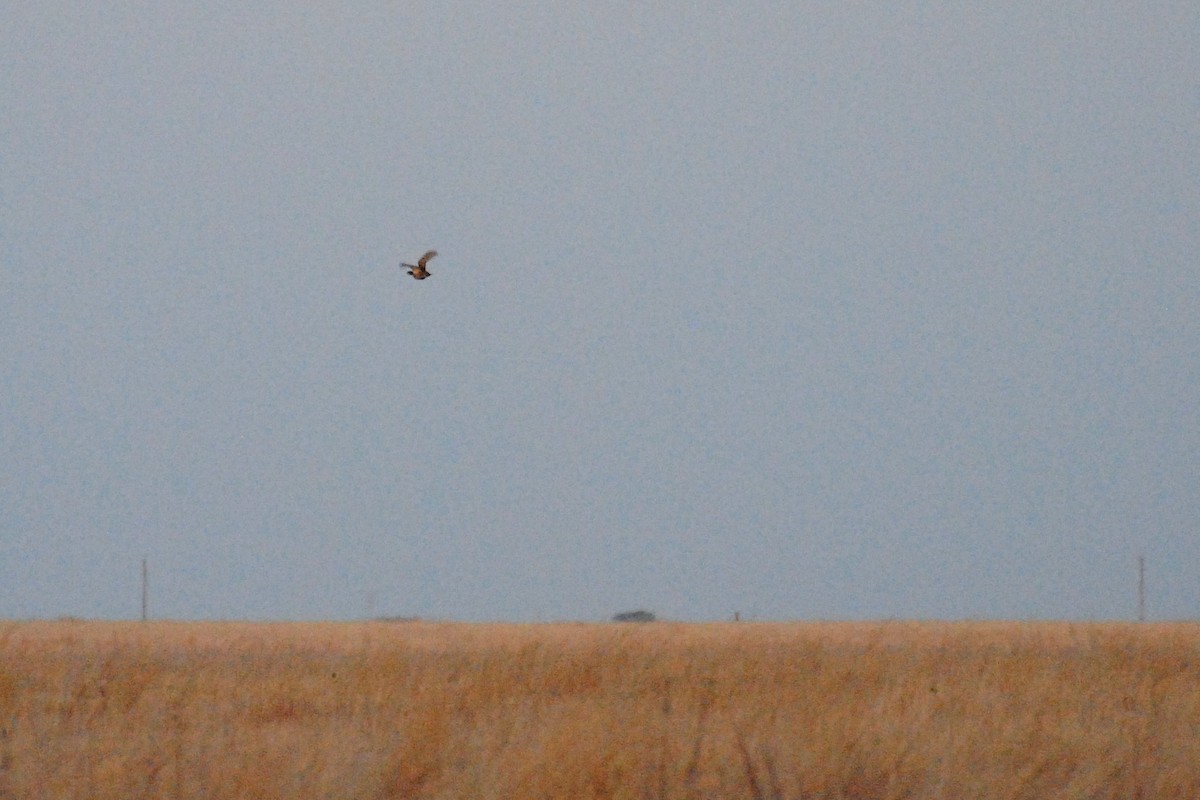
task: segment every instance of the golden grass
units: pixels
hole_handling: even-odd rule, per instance
[[[415,623],[118,623],[67,621],[0,623],[0,798],[469,798],[508,800],[531,798],[809,798],[863,800],[946,798],[1200,798],[1200,624],[937,623],[490,625]]]

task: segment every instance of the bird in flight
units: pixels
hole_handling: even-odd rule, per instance
[[[429,250],[419,259],[416,265],[404,263],[401,266],[408,268],[407,274],[411,275],[415,280],[423,280],[432,274],[426,268],[428,261],[437,255],[437,250]]]

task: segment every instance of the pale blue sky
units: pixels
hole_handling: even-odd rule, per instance
[[[1073,2],[994,5],[793,3],[410,4],[172,3],[7,3],[0,45],[0,616],[136,617],[142,557],[150,561],[152,615],[185,618],[355,618],[370,613],[485,620],[599,619],[639,606],[673,618],[1114,618],[1136,613],[1136,556],[1146,554],[1151,617],[1200,617],[1200,5]],[[438,248],[430,280],[415,283],[396,264]]]

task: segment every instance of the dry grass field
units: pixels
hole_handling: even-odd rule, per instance
[[[1018,623],[606,624],[490,625],[423,623],[122,623],[63,621],[0,623],[0,798],[471,798],[505,800],[532,798],[820,798],[827,800],[1018,798],[1200,798],[1200,625]]]

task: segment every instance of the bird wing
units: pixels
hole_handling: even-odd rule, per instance
[[[418,266],[424,269],[428,261],[437,255],[437,250],[430,250],[423,255],[418,261]]]

